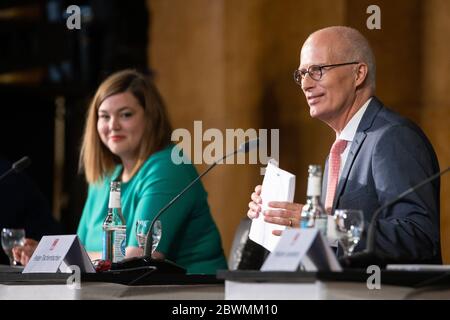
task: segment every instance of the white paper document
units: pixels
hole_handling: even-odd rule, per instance
[[[28,263],[22,273],[55,273],[59,271],[64,272],[70,272],[72,271],[66,267],[73,265],[77,265],[80,269],[81,272],[92,273],[96,272],[87,253],[76,235],[58,235],[56,236],[43,236]]]
[[[343,271],[335,255],[329,246],[328,242],[316,228],[304,229],[295,228],[293,229],[288,229],[284,231],[278,244],[274,250],[269,255],[261,268],[261,271],[290,271],[294,272],[298,270],[301,264],[308,271]]]
[[[271,201],[284,201],[293,202],[295,190],[295,175],[292,174],[277,167],[276,162],[272,160],[270,160],[267,166],[265,175],[263,181],[261,193],[262,203],[262,211],[269,209],[268,204]],[[250,239],[266,248],[267,250],[272,251],[275,247],[280,239],[280,237],[272,234],[272,230],[284,230],[286,227],[274,224],[268,223],[264,221],[264,215],[260,213],[259,217],[252,220],[249,236]]]

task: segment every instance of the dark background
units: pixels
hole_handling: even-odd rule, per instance
[[[292,71],[298,67],[300,47],[310,32],[331,25],[347,25],[358,29],[371,43],[377,62],[377,96],[389,107],[417,123],[432,141],[442,169],[449,164],[450,75],[450,42],[446,40],[450,31],[450,1],[444,0],[244,0],[214,0],[44,1],[15,1],[1,0],[0,5],[0,94],[2,106],[2,142],[0,150],[12,162],[27,154],[34,162],[26,172],[36,181],[67,233],[75,233],[84,201],[86,188],[83,177],[77,173],[80,140],[83,128],[85,110],[98,82],[114,70],[131,67],[154,70],[155,82],[165,101],[174,128],[184,128],[193,133],[193,121],[202,120],[203,131],[214,127],[224,133],[227,128],[279,129],[279,165],[297,176],[295,201],[301,203],[305,200],[307,169],[308,164],[323,164],[334,138],[331,130],[324,124],[311,118],[303,94],[292,78]],[[212,213],[221,234],[225,252],[229,253],[236,228],[247,212],[249,197],[256,184],[261,183],[260,165],[245,164],[218,166],[203,181]],[[441,179],[441,238],[444,261],[450,261],[450,181],[447,176]],[[79,5],[82,11],[81,30],[67,30],[65,9],[72,4]],[[381,11],[381,30],[367,29],[367,7],[378,5]],[[55,122],[64,124],[64,137],[55,130]],[[57,113],[56,101],[64,106],[65,114]],[[65,148],[62,158],[54,152]],[[196,166],[199,171],[206,169],[205,163]]]
[[[138,0],[128,1],[109,0],[75,1],[1,1],[0,3],[0,91],[1,115],[0,135],[1,139],[0,154],[3,158],[13,162],[26,155],[31,158],[32,164],[25,172],[36,184],[48,202],[51,209],[60,222],[64,233],[75,233],[83,206],[86,193],[86,186],[83,175],[78,173],[78,160],[85,115],[89,101],[99,83],[107,76],[117,70],[129,67],[148,72],[147,59],[147,34],[149,19],[145,1]],[[81,8],[81,30],[69,30],[66,26],[66,7],[75,4]],[[58,116],[64,124],[64,140],[55,144],[55,120]],[[64,148],[64,155],[61,163],[55,163],[55,149]],[[64,113],[57,115],[57,99],[64,102]],[[62,195],[58,206],[54,207],[54,194]]]

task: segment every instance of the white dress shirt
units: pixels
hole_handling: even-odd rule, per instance
[[[363,116],[369,104],[373,97],[370,97],[362,107],[354,115],[341,132],[336,138],[339,139],[348,141],[346,147],[341,155],[341,164],[339,174],[339,178],[341,175],[346,162],[349,152],[350,148],[358,127]]]
[[[337,134],[337,139],[340,139],[348,141],[346,147],[341,155],[341,163],[339,173],[339,178],[340,178],[348,156],[350,148],[358,127],[363,116],[372,98],[371,96],[366,102],[357,112],[351,119],[344,128],[338,136]],[[335,223],[332,215],[328,216],[327,238],[328,242],[331,247],[338,247],[338,241],[337,236],[333,227]]]

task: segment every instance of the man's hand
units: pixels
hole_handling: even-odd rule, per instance
[[[274,201],[268,203],[268,205],[271,209],[262,212],[262,200],[260,196],[261,194],[261,185],[257,185],[255,189],[251,196],[251,202],[249,202],[249,209],[246,215],[251,219],[257,218],[261,212],[264,216],[264,221],[275,224],[291,227],[300,227],[300,216],[303,205],[302,204],[286,202]],[[278,236],[282,234],[282,230],[274,230],[273,234]]]

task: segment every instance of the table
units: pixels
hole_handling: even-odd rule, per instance
[[[224,300],[224,285],[222,280],[218,280],[214,275],[163,275],[159,274],[154,277],[145,278],[136,285],[127,285],[133,276],[129,274],[81,274],[79,288],[71,281],[67,281],[71,275],[66,273],[22,274],[21,269],[7,266],[0,266],[0,299],[21,300],[80,300],[101,299],[140,300],[144,299],[161,300]]]
[[[218,300],[224,300],[224,284],[196,285],[160,285],[130,286],[114,283],[91,282],[83,283],[82,281],[80,289],[71,288],[65,284],[0,284],[0,299],[5,300],[96,300],[101,299],[114,300],[118,299],[123,300]]]
[[[226,271],[218,273],[218,277],[225,280],[225,300],[244,300],[248,299],[257,300],[377,300],[430,299],[450,299],[450,275],[449,271],[429,272],[412,272],[381,270],[381,278],[380,289],[368,289],[367,280],[370,275],[363,270],[350,270],[342,272],[271,272],[249,271]],[[427,286],[426,281],[437,280],[434,286]]]
[[[217,276],[185,275],[158,275],[139,285],[128,285],[121,282],[125,280],[113,275],[87,274],[82,275],[79,290],[66,283],[71,274],[22,274],[18,272],[4,272],[0,271],[0,299],[79,300],[105,299],[112,300],[253,300],[355,300],[365,299],[370,300],[435,299],[450,299],[450,272],[412,272],[381,270],[381,289],[369,289],[367,284],[368,274],[363,270],[347,270],[343,272],[271,272],[249,271],[219,271]],[[435,280],[434,286],[424,285],[431,280]]]

